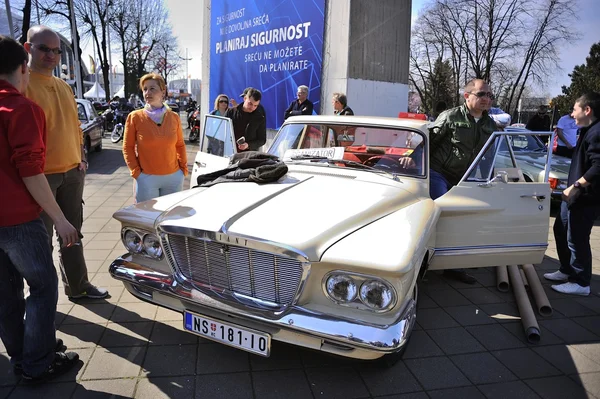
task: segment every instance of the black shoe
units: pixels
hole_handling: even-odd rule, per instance
[[[74,352],[56,352],[55,357],[52,363],[41,375],[34,377],[24,372],[22,375],[22,379],[25,384],[35,384],[47,381],[57,377],[63,374],[72,368],[79,361],[79,355]]]
[[[63,352],[63,353],[67,350],[67,346],[65,345],[64,344],[62,339],[58,338],[56,340],[56,344],[54,350],[54,352]],[[22,375],[23,371],[22,364],[18,363],[13,366],[13,371],[14,375]]]
[[[474,277],[466,273],[465,271],[461,270],[447,269],[449,270],[444,270],[444,277],[462,282],[468,284],[474,284],[478,281]]]
[[[68,297],[70,300],[85,299],[83,298],[92,299],[103,299],[108,297],[110,295],[106,289],[93,286],[90,286],[83,292],[77,295],[71,295]]]

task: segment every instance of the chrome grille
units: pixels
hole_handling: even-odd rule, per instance
[[[207,285],[217,289],[223,289],[235,293],[281,305],[291,304],[295,296],[302,274],[302,264],[297,260],[275,254],[242,247],[177,235],[169,235],[163,242],[168,260],[183,276],[196,286]]]

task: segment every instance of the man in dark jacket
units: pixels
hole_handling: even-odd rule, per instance
[[[459,182],[492,133],[496,130],[496,122],[487,114],[493,99],[488,83],[480,79],[474,79],[467,84],[464,89],[465,104],[443,111],[430,128],[430,197],[435,200],[443,195]],[[446,276],[457,279],[465,283],[474,284],[477,280],[462,270],[456,269],[444,271]]]
[[[347,104],[347,98],[345,94],[341,93],[333,93],[332,99],[332,103],[334,110],[334,115],[354,115],[353,111]]]
[[[297,99],[291,102],[289,106],[285,111],[284,120],[291,116],[304,115],[312,115],[313,111],[313,104],[308,98],[309,89],[306,85],[302,85],[298,87],[297,94]]]
[[[244,91],[244,102],[227,110],[224,116],[231,119],[233,124],[235,139],[237,144],[238,152],[250,150],[255,152],[266,143],[266,116],[264,111],[260,104],[262,95],[259,90],[253,88],[249,88]]]
[[[600,93],[593,92],[581,96],[574,105],[572,115],[579,127],[579,137],[573,154],[568,177],[569,187],[563,191],[563,198],[560,214],[555,220],[554,231],[558,254],[561,266],[557,272],[543,274],[547,280],[563,282],[562,284],[554,285],[550,288],[561,293],[586,296],[590,294],[590,284],[592,272],[592,255],[590,243],[590,234],[595,221],[600,215],[600,125],[599,121],[600,113]]]
[[[526,129],[533,131],[543,131],[545,132],[550,131],[551,126],[551,122],[550,117],[548,114],[548,106],[543,104],[539,106],[538,111],[535,115],[530,118],[526,125]],[[544,143],[548,143],[549,136],[538,136]]]

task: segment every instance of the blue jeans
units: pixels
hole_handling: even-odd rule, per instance
[[[430,170],[430,197],[434,200],[440,197],[448,192],[452,186],[443,175],[433,170]]]
[[[136,201],[137,203],[161,196],[171,194],[177,192],[182,191],[183,187],[184,176],[182,170],[178,170],[170,175],[153,175],[142,173],[136,178]]]
[[[582,207],[575,206],[568,210],[567,204],[564,200],[561,204],[560,214],[556,217],[553,229],[560,263],[561,263],[560,271],[565,274],[569,275],[569,281],[574,282],[584,287],[589,286],[590,284],[592,272],[592,255],[590,243],[590,234],[595,221],[600,215],[600,207],[596,206]]]
[[[0,335],[13,364],[22,363],[23,371],[33,376],[41,375],[53,361],[56,342],[55,321],[56,306],[58,297],[58,278],[53,262],[46,229],[40,218],[16,226],[0,227]],[[30,296],[25,301],[23,278],[30,287]]]

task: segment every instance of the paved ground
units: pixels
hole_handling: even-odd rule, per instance
[[[594,268],[593,294],[585,298],[573,298],[558,294],[545,287],[554,309],[552,317],[538,319],[542,332],[542,341],[535,346],[526,342],[512,293],[499,293],[495,287],[495,274],[489,269],[473,270],[480,283],[473,286],[447,281],[440,274],[430,273],[420,287],[417,326],[403,360],[390,369],[383,369],[281,344],[274,343],[271,358],[266,359],[204,340],[182,331],[182,315],[138,301],[107,273],[110,262],[124,252],[119,237],[119,224],[110,218],[114,211],[132,202],[132,181],[124,164],[119,145],[113,145],[105,138],[103,152],[92,155],[85,191],[85,253],[92,283],[110,289],[111,299],[73,304],[61,292],[56,316],[57,334],[70,348],[78,351],[83,362],[77,369],[55,382],[34,388],[24,386],[14,377],[4,348],[0,345],[0,397],[21,398],[132,398],[188,397],[205,398],[451,398],[585,398],[600,397],[600,223],[593,230]],[[538,267],[539,273],[557,269],[555,246],[552,241],[546,259]],[[198,147],[188,146],[191,163]]]

